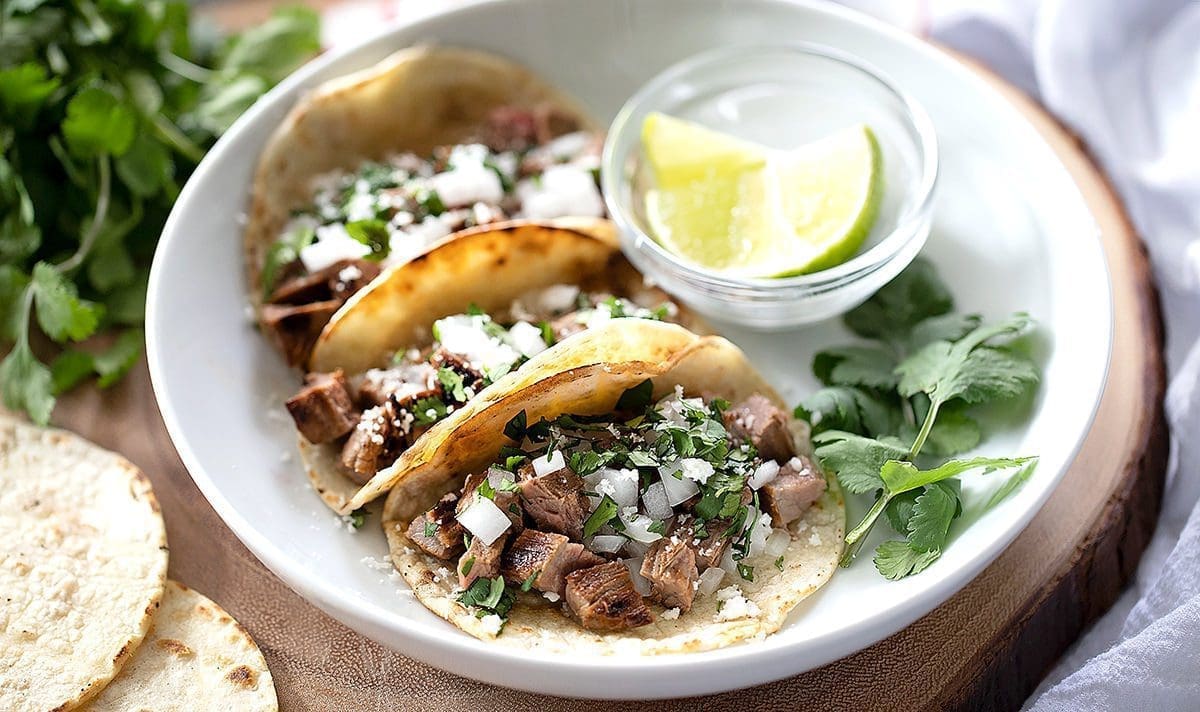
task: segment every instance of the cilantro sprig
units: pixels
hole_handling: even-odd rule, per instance
[[[12,345],[0,366],[0,386],[6,406],[47,423],[57,395],[94,376],[101,387],[115,382],[138,360],[146,285],[153,248],[180,187],[212,144],[252,102],[319,49],[316,12],[306,9],[284,9],[260,26],[225,40],[202,42],[189,31],[188,4],[179,1],[103,2],[96,0],[0,2],[0,342]],[[59,347],[54,359],[44,363],[31,347],[31,331],[35,327]],[[72,346],[101,331],[120,331],[110,346],[100,351]]]
[[[946,459],[977,447],[984,436],[970,409],[1030,393],[1040,380],[1036,364],[1014,344],[1034,328],[1029,316],[1019,312],[995,324],[984,325],[980,316],[953,313],[953,298],[930,263],[920,259],[844,319],[847,328],[871,342],[823,350],[814,357],[813,372],[826,385],[797,406],[796,415],[812,424],[816,454],[825,468],[834,472],[845,489],[852,494],[875,494],[874,502],[862,521],[847,533],[841,565],[849,566],[881,516],[903,539],[882,542],[876,550],[874,564],[886,578],[897,579],[920,572],[937,560],[948,541],[950,525],[963,511],[958,477],[970,471],[1019,470],[998,489],[986,506],[993,506],[1031,476],[1037,460],[1033,457]]]

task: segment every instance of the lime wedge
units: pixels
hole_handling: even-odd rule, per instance
[[[876,218],[883,191],[880,150],[871,130],[864,125],[853,126],[792,151],[776,151],[662,114],[652,114],[644,121],[642,137],[653,185],[644,192],[646,216],[656,239],[671,251],[706,268],[743,276],[782,276],[816,271],[844,262],[861,246]]]

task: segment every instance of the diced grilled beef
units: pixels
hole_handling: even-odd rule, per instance
[[[515,530],[522,529],[524,520],[521,500],[517,491],[493,487],[493,503],[507,515]],[[501,479],[513,479],[513,475],[497,468],[473,474],[467,477],[462,490],[462,497],[457,509],[460,513],[474,501],[475,497],[483,496],[477,493],[479,488],[490,472],[496,471],[501,473]]]
[[[501,570],[507,581],[515,585],[521,585],[532,578],[531,586],[538,590],[563,595],[565,586],[565,576],[575,570],[605,563],[602,558],[588,551],[579,543],[570,542],[566,537],[559,534],[543,532],[532,529],[525,529],[514,538],[503,554]]]
[[[726,427],[732,435],[749,440],[758,451],[760,456],[782,463],[796,454],[787,414],[765,397],[755,394],[728,409],[723,416]]]
[[[265,304],[261,310],[261,321],[268,337],[283,354],[289,366],[301,366],[306,362],[313,347],[323,328],[341,305],[342,300],[332,299],[300,305]]]
[[[483,374],[472,366],[468,361],[461,356],[440,347],[431,357],[430,362],[434,368],[447,368],[462,377],[464,388],[471,388],[475,393],[482,389],[484,381]]]
[[[634,587],[628,568],[622,562],[611,562],[577,570],[566,575],[565,598],[569,607],[584,627],[590,630],[607,631],[621,630],[643,626],[653,622],[653,616]]]
[[[306,376],[306,386],[286,402],[286,406],[298,430],[310,443],[323,443],[334,440],[348,433],[360,421],[351,399],[343,371],[339,369],[331,373],[311,373]]]
[[[731,542],[731,538],[722,536],[731,523],[729,520],[719,519],[708,520],[702,530],[706,537],[696,537],[696,521],[690,519],[679,522],[672,533],[686,543],[694,551],[697,570],[701,572],[710,567],[719,565],[721,559]]]
[[[485,544],[477,537],[472,538],[470,544],[460,559],[458,569],[460,586],[465,589],[479,578],[493,578],[500,574],[501,568],[501,560],[506,544],[513,534],[513,528],[509,528],[490,544]]]
[[[342,473],[358,484],[365,484],[380,469],[391,463],[408,444],[412,415],[400,407],[394,397],[386,402],[364,412],[343,447],[341,455]]]
[[[380,274],[380,266],[376,263],[358,259],[338,261],[316,272],[305,274],[296,274],[280,281],[267,299],[268,303],[298,305],[329,300],[339,300],[343,302]]]
[[[760,500],[764,511],[771,516],[773,525],[781,527],[787,525],[804,514],[812,503],[818,499],[826,489],[827,483],[820,471],[804,456],[792,458],[782,466],[776,478],[759,489]]]
[[[464,530],[455,517],[455,509],[458,499],[457,494],[449,493],[442,498],[433,508],[414,519],[407,531],[408,538],[418,547],[427,553],[439,559],[452,559],[464,550],[463,534]]]
[[[698,576],[695,552],[686,542],[676,537],[665,537],[654,542],[646,552],[640,572],[651,584],[651,597],[668,608],[678,608],[683,612],[690,610],[695,592],[693,585]]]
[[[578,130],[580,123],[572,116],[552,106],[540,106],[533,109],[511,106],[494,109],[488,117],[480,140],[494,151],[525,151],[541,143],[545,143],[558,136]]]
[[[584,491],[584,481],[569,468],[565,467],[540,476],[528,477],[519,483],[521,499],[525,510],[541,529],[576,539],[582,538],[584,522],[588,515],[588,501]]]
[[[401,406],[407,406],[425,398],[440,397],[441,392],[433,375],[435,371],[427,364],[408,364],[386,369],[370,369],[356,379],[356,400],[364,407],[381,404],[394,394]]]

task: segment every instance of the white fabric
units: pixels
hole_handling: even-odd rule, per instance
[[[1012,0],[999,2],[942,0],[928,4],[923,20],[933,39],[976,57],[1033,95],[1081,136],[1113,180],[1148,247],[1161,291],[1167,330],[1170,383],[1166,405],[1173,441],[1162,517],[1132,586],[1059,664],[1025,706],[1037,712],[1087,710],[1200,710],[1200,451],[1200,189],[1200,3],[1184,0]]]
[[[1189,0],[842,0],[846,3],[974,56],[1035,97],[1082,136],[1114,182],[1149,249],[1161,294],[1167,328],[1170,384],[1166,403],[1173,444],[1161,520],[1131,588],[1064,658],[1026,705],[1036,712],[1088,710],[1200,710],[1200,460],[1200,82],[1200,2]],[[417,5],[413,0],[361,0],[333,6],[322,29],[327,47],[357,39],[362,27],[387,20]]]

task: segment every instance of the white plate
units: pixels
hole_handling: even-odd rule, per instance
[[[517,0],[510,2],[479,2],[412,19],[357,47],[325,56],[299,71],[249,111],[209,154],[185,188],[165,228],[150,281],[147,343],[155,391],[171,437],[198,486],[232,530],[263,563],[306,598],[351,627],[414,658],[460,674],[498,684],[559,695],[618,698],[664,697],[715,692],[782,678],[838,659],[901,629],[945,600],[985,567],[1026,525],[1063,475],[1090,424],[1104,383],[1111,336],[1110,288],[1096,227],[1072,180],[1046,144],[1016,110],[971,72],[918,40],[842,9],[775,0]],[[268,136],[300,94],[321,81],[370,65],[401,46],[429,40],[491,49],[518,59],[581,99],[599,118],[609,119],[628,95],[661,68],[707,47],[757,39],[821,42],[849,51],[882,68],[926,106],[938,130],[943,158],[934,230],[924,253],[936,262],[958,297],[960,308],[994,317],[1025,309],[1040,320],[1044,383],[1032,408],[996,425],[982,452],[1042,456],[1037,474],[1013,498],[957,531],[942,559],[922,574],[894,583],[881,578],[865,555],[797,609],[781,631],[766,640],[711,652],[649,659],[542,656],[493,647],[464,635],[427,611],[396,581],[362,563],[366,556],[382,561],[387,549],[376,518],[353,534],[308,489],[293,455],[295,439],[281,403],[297,382],[248,321],[243,283],[239,216],[245,207],[253,164]],[[808,365],[814,350],[846,339],[838,323],[827,323],[796,333],[767,336],[727,331],[792,401],[815,387]],[[977,501],[989,483],[971,480],[965,490]]]

